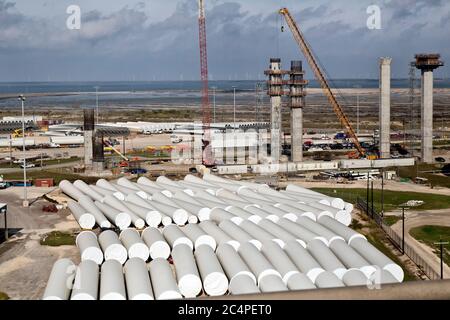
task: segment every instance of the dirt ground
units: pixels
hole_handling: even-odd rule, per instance
[[[40,245],[41,236],[53,230],[66,231],[73,231],[79,229],[77,224],[67,210],[61,210],[57,213],[46,213],[42,211],[42,206],[48,202],[41,200],[37,200],[27,209],[21,207],[20,188],[11,188],[0,191],[0,202],[8,202],[8,228],[17,233],[7,242],[0,244],[0,291],[6,293],[12,299],[26,300],[31,299],[40,299],[43,294],[53,263],[60,258],[71,258],[75,263],[79,263],[79,250],[74,246],[49,247]],[[35,197],[48,192],[49,188],[34,188],[42,190],[35,190],[29,197]],[[0,227],[4,226],[2,220]]]

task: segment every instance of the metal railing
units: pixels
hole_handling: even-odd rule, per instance
[[[375,222],[385,233],[392,244],[412,261],[416,264],[419,269],[431,280],[436,280],[440,279],[440,274],[436,272],[434,268],[427,263],[415,249],[403,241],[402,237],[397,234],[390,226],[385,223],[383,217],[377,212],[369,206],[365,200],[358,198],[356,203],[358,208],[365,214]]]

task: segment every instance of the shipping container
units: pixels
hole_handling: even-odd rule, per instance
[[[34,181],[34,185],[37,187],[53,187],[54,185],[54,179],[52,178],[47,178],[45,179],[35,179]]]

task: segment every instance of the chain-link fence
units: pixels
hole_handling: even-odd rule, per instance
[[[435,280],[440,279],[440,274],[433,269],[414,249],[414,248],[409,245],[403,241],[402,237],[397,234],[390,226],[385,223],[383,217],[375,210],[371,208],[365,200],[358,198],[356,203],[357,203],[358,208],[370,218],[374,220],[377,225],[385,232],[388,238],[395,247],[399,249],[402,253],[408,256],[427,277],[431,280]]]

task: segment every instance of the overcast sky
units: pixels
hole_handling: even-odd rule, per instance
[[[197,80],[199,76],[197,0],[0,0],[0,81],[169,80]],[[450,78],[450,2],[446,0],[220,0],[205,0],[207,9],[207,24],[210,76],[213,80],[262,79],[270,57],[280,56],[287,68],[290,60],[303,58],[287,27],[283,34],[280,30],[282,18],[275,12],[282,6],[287,6],[295,16],[297,22],[330,76],[334,78],[378,78],[378,57],[387,56],[393,57],[393,77],[407,77],[408,63],[417,52],[440,52],[448,65],[438,71],[437,76]],[[67,6],[77,4],[81,9],[81,30],[69,30],[66,26]],[[381,30],[370,30],[366,23],[369,15],[366,11],[371,4],[381,8]]]

